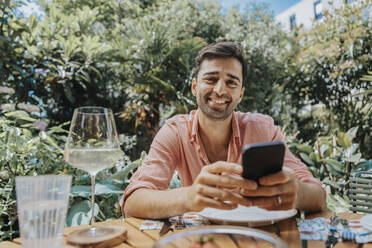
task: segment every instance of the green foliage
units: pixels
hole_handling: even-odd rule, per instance
[[[50,127],[46,128],[46,123],[37,119],[21,109],[10,112],[5,112],[0,117],[0,125],[1,129],[0,140],[0,225],[1,241],[11,239],[19,236],[18,229],[15,187],[15,176],[33,176],[45,174],[67,174],[74,175],[71,191],[70,206],[66,223],[69,226],[89,223],[90,213],[90,181],[86,173],[73,168],[65,163],[63,159],[63,147],[66,137],[67,131],[63,128],[68,123],[58,126]],[[121,210],[119,202],[120,198],[129,182],[129,179],[134,170],[141,164],[147,153],[143,153],[139,159],[133,162],[129,161],[127,157],[113,168],[103,171],[98,175],[95,193],[96,197],[95,215],[98,220],[106,220],[112,218],[116,219],[121,217]]]
[[[113,52],[110,46],[98,35],[94,25],[98,15],[97,7],[92,9],[85,7],[76,10],[72,13],[63,13],[57,5],[47,4],[47,14],[40,21],[33,16],[21,20],[26,28],[21,37],[21,43],[26,49],[20,52],[30,65],[30,70],[34,71],[32,81],[28,88],[20,86],[16,88],[17,95],[28,96],[30,91],[42,102],[42,107],[54,123],[60,123],[69,120],[74,107],[85,105],[96,105],[109,106],[115,101],[123,101],[113,96],[113,90],[110,83],[103,79],[103,71],[110,67],[111,62],[109,59]],[[22,100],[27,102],[28,98]]]
[[[369,95],[357,94],[371,89],[371,83],[360,78],[372,69],[371,51],[372,41],[371,22],[365,15],[365,9],[371,4],[370,0],[351,5],[347,4],[342,8],[326,12],[323,21],[318,23],[309,31],[298,30],[295,34],[297,41],[293,46],[294,54],[287,64],[288,73],[285,79],[285,92],[289,93],[293,104],[298,110],[305,106],[321,104],[325,106],[329,113],[328,120],[334,124],[331,128],[339,128],[344,131],[352,127],[358,127],[357,140],[365,157],[371,158],[372,122],[371,106]],[[316,137],[315,133],[322,129],[314,129],[305,137],[306,130],[302,129],[300,136],[306,140]],[[299,117],[294,117],[296,122],[300,122]],[[304,122],[314,121],[310,119]]]
[[[129,154],[133,157],[138,157],[141,150],[147,150],[163,119],[179,113],[185,113],[196,107],[190,88],[194,65],[194,58],[199,50],[208,43],[224,40],[240,41],[250,60],[249,83],[245,84],[246,94],[240,107],[243,111],[258,111],[270,114],[275,98],[271,96],[277,92],[272,86],[279,81],[282,64],[281,59],[285,44],[285,35],[273,21],[263,5],[257,4],[247,5],[247,14],[242,14],[235,9],[223,14],[217,1],[176,0],[172,1],[87,1],[83,0],[73,1],[40,1],[45,14],[40,20],[33,16],[27,18],[13,18],[9,24],[9,30],[17,30],[18,38],[12,41],[20,47],[14,52],[16,56],[11,60],[14,65],[22,65],[23,76],[17,80],[10,75],[5,81],[9,87],[12,82],[21,82],[12,85],[17,93],[13,96],[20,102],[26,102],[37,104],[54,125],[70,120],[74,108],[85,105],[109,106],[121,118],[117,119],[119,132],[138,136],[137,146]]]
[[[15,176],[31,176],[45,174],[60,174],[64,173],[63,153],[57,144],[64,141],[62,125],[53,127],[49,127],[43,130],[43,126],[40,121],[32,117],[27,112],[20,110],[12,112],[8,112],[0,116],[0,211],[0,240],[6,240],[19,236],[16,209],[15,180]]]
[[[364,95],[368,96],[369,102],[368,100],[367,108],[366,110],[370,112],[367,112],[366,116],[368,116],[372,110],[372,108],[370,104],[372,103],[372,97],[371,99],[372,92],[372,88],[356,94],[354,96]],[[361,79],[363,81],[365,81],[371,83],[372,81],[372,71],[368,71],[368,74],[363,76]]]
[[[22,54],[24,48],[20,40],[22,40],[22,34],[26,29],[24,22],[16,17],[16,8],[22,5],[23,1],[12,1],[6,0],[0,2],[0,86],[11,88],[16,91],[8,98],[11,102],[17,99],[21,102],[25,102],[26,101],[21,99],[26,97],[16,90],[20,88],[29,89],[29,85],[32,81],[33,72],[30,68],[30,64],[25,61]],[[34,99],[30,99],[29,103],[36,103]]]
[[[315,143],[310,143],[300,144],[292,141],[290,148],[303,162],[307,164],[309,169],[315,177],[319,178],[327,187],[328,196],[327,199],[327,206],[330,211],[343,212],[349,212],[349,201],[346,192],[348,185],[348,181],[352,174],[358,171],[366,171],[372,169],[372,161],[366,161],[362,159],[358,143],[353,143],[357,134],[358,128],[354,127],[345,132],[335,130],[331,135],[318,137]]]
[[[15,77],[22,73],[21,67],[15,63],[20,59],[17,56],[16,50],[19,46],[15,41],[19,36],[20,32],[22,32],[22,28],[11,28],[9,25],[10,20],[14,18],[14,9],[19,5],[21,1],[1,1],[0,4],[0,82],[1,82],[7,79],[8,75]]]

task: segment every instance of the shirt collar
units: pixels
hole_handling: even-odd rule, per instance
[[[190,141],[193,142],[197,141],[198,131],[198,115],[199,109],[195,110],[197,111],[192,111],[191,114],[192,115],[191,122],[192,127],[191,130],[191,137]],[[236,118],[237,113],[233,111],[232,116],[232,138],[235,140],[237,147],[240,147],[240,134],[239,125],[237,121],[237,116]]]

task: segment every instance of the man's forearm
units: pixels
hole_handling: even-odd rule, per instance
[[[321,211],[326,209],[326,194],[324,190],[317,184],[316,183],[306,182],[299,181],[299,188],[295,205],[296,208],[302,210],[306,212],[312,212]]]
[[[182,215],[183,213],[187,212],[185,201],[187,201],[187,191],[188,187],[183,187],[174,189],[166,190],[155,190],[142,188],[138,189],[131,194],[127,199],[124,207],[125,217],[134,217],[156,219],[165,218],[178,215]]]

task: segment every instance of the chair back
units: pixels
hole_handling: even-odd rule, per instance
[[[361,171],[354,174],[354,176],[350,178],[348,194],[350,201],[351,207],[349,209],[355,213],[359,212],[368,213],[372,213],[372,171]]]

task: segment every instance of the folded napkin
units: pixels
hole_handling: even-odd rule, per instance
[[[297,223],[300,236],[302,240],[327,240],[328,235],[330,228],[330,220],[326,218],[321,217],[319,218],[311,219],[309,220],[297,219]],[[372,231],[364,228],[361,224],[359,220],[348,220],[348,226],[351,232],[353,232],[356,236],[356,243],[365,243],[372,242]],[[340,237],[339,241],[342,241],[342,236],[344,227],[340,222],[336,227],[337,231],[340,235],[338,236]]]
[[[190,227],[197,227],[203,225],[209,224],[209,221],[205,218],[199,215],[195,214],[189,214],[187,213],[182,216],[177,216],[169,218],[170,223],[171,222],[173,230],[174,229],[180,229]],[[164,223],[163,221],[155,220],[145,220],[141,223],[140,230],[154,230],[161,229]]]

